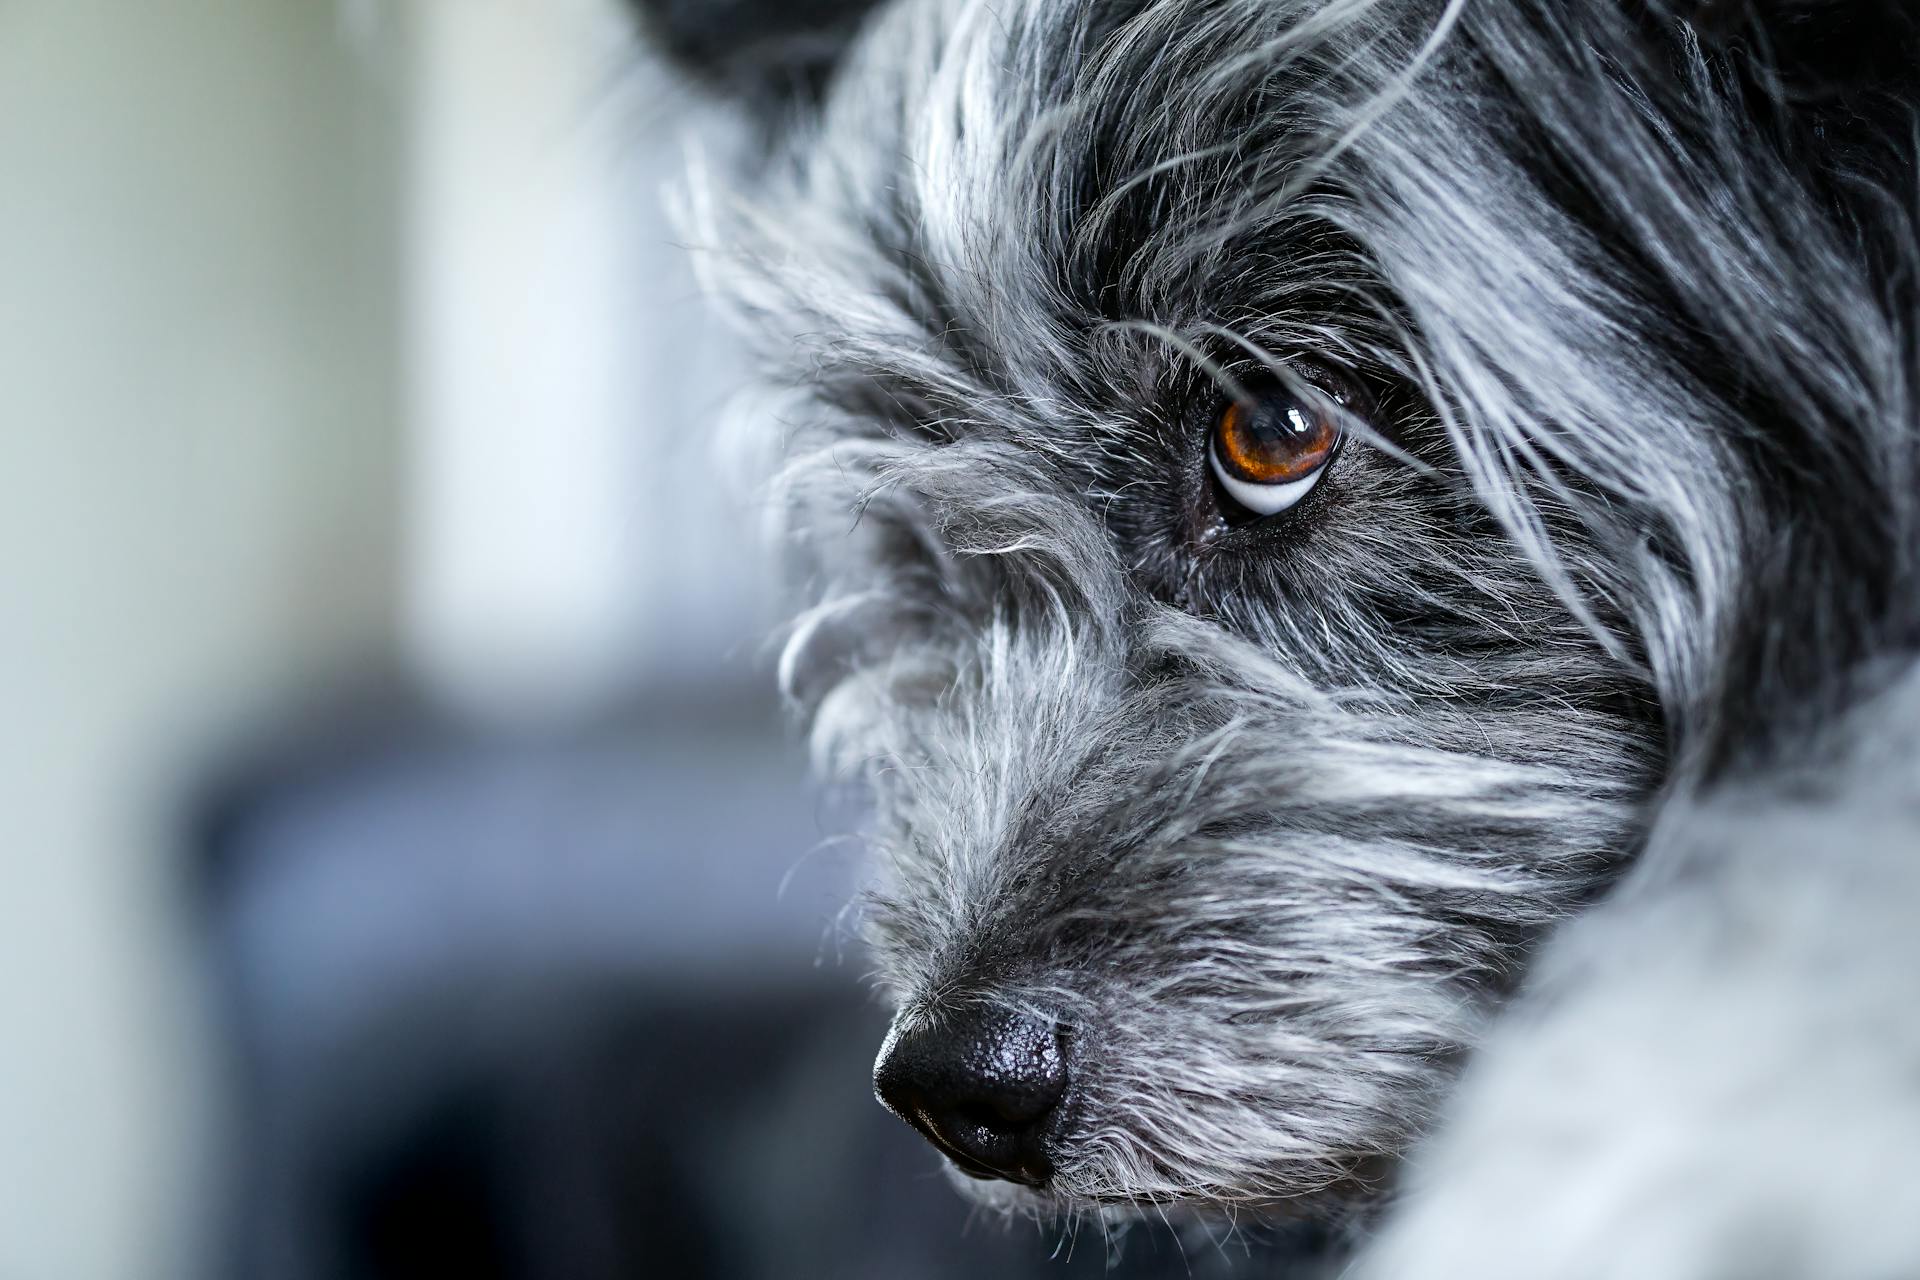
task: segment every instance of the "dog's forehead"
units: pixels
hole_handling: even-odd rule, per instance
[[[1326,135],[1311,103],[1336,25],[1306,21],[1308,6],[1167,0],[1134,4],[902,0],[877,14],[843,64],[817,122],[794,138],[793,189],[776,191],[767,212],[788,263],[803,262],[805,295],[776,308],[817,320],[822,361],[844,366],[875,356],[886,366],[881,397],[897,408],[927,397],[936,416],[993,418],[1018,408],[1064,436],[1128,434],[1149,397],[1208,365],[1196,356],[1230,330],[1237,344],[1271,350],[1325,347],[1330,323],[1322,294],[1352,272],[1307,184],[1292,181]]]
[[[1228,4],[1180,0],[1103,3],[1098,0],[901,0],[878,13],[844,63],[808,146],[863,212],[891,203],[909,218],[918,246],[944,267],[984,272],[997,256],[1064,242],[1102,199],[1113,200],[1128,186],[1198,186],[1216,180],[1222,166],[1206,163],[1209,143],[1237,149],[1230,166],[1243,171],[1270,163],[1271,137],[1256,136],[1289,114],[1271,95],[1303,48],[1324,42],[1326,31],[1300,21],[1298,3]],[[1054,273],[1034,279],[1035,286],[1070,287]],[[1257,89],[1264,100],[1250,115],[1248,95]],[[1003,288],[1013,283],[1013,272],[995,278]],[[1161,217],[1178,217],[1183,210],[1162,207]]]
[[[945,321],[978,329],[994,314],[1032,318],[1055,309],[1063,282],[1057,257],[1073,229],[1061,219],[1063,203],[1080,198],[1079,175],[1059,162],[1084,163],[1084,151],[1066,147],[1059,131],[1087,105],[1077,95],[1073,62],[1084,57],[1087,4],[948,4],[910,0],[889,7],[867,31],[838,77],[817,132],[806,142],[810,172],[826,180],[813,191],[840,206],[833,214],[864,229],[918,284],[938,295],[920,299],[927,312],[946,311]],[[1050,159],[1058,166],[1040,181]]]

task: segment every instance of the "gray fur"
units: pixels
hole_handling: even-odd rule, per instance
[[[1800,798],[1812,749],[1850,759],[1858,720],[1911,667],[1917,620],[1912,84],[1866,85],[1837,112],[1792,100],[1785,57],[1707,47],[1679,18],[1598,3],[1359,0],[895,0],[880,6],[744,188],[696,182],[692,213],[718,283],[763,334],[786,399],[755,421],[780,423],[780,512],[814,603],[795,625],[781,670],[829,774],[863,778],[877,797],[875,879],[862,919],[901,1020],[934,1019],[967,1001],[998,1001],[1059,1020],[1073,1038],[1075,1111],[1052,1185],[978,1193],[1039,1212],[1174,1204],[1308,1214],[1368,1200],[1441,1111],[1463,1061],[1469,1086],[1369,1275],[1569,1275],[1500,1227],[1606,1173],[1539,1157],[1539,1132],[1512,1133],[1530,1098],[1598,1150],[1671,1079],[1705,1091],[1686,1159],[1721,1149],[1716,1108],[1795,1123],[1830,1077],[1753,1073],[1748,1095],[1713,1099],[1719,1055],[1795,1054],[1822,989],[1793,975],[1797,960],[1838,946],[1862,1019],[1836,1070],[1885,1090],[1920,1069],[1915,1013],[1881,996],[1913,971],[1897,920],[1917,906],[1914,749],[1877,755],[1872,805],[1842,776]],[[1302,357],[1335,360],[1378,387],[1378,409],[1302,510],[1221,536],[1191,515],[1206,483],[1204,405],[1251,372]],[[1778,907],[1789,922],[1745,952],[1714,941],[1725,914]],[[1591,1274],[1715,1276],[1716,1247],[1671,1243],[1659,1268]],[[1848,876],[1886,884],[1876,926],[1847,937]],[[1594,1209],[1594,1230],[1631,1230],[1655,1176]],[[1553,932],[1551,977],[1496,1019]],[[1734,1002],[1720,1036],[1682,1034],[1697,1010]],[[1836,904],[1831,921],[1796,911],[1775,881]],[[1920,1101],[1888,1093],[1871,1106],[1911,1127]],[[1753,795],[1777,806],[1752,857]],[[1748,1213],[1737,1169],[1712,1202]],[[1767,1195],[1813,1175],[1775,1161]],[[1572,1045],[1585,1070],[1563,1078],[1550,1063]],[[1856,839],[1870,872],[1824,850]],[[1827,1248],[1842,1221],[1807,1213]]]

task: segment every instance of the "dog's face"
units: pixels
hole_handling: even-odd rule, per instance
[[[1448,5],[1205,1],[972,3],[901,0],[873,14],[747,204],[710,203],[737,297],[766,320],[799,394],[779,413],[788,455],[781,491],[819,602],[799,623],[784,670],[831,768],[863,775],[877,797],[875,878],[863,919],[898,1018],[878,1066],[879,1092],[997,1203],[1263,1203],[1351,1191],[1401,1150],[1538,933],[1604,885],[1628,852],[1662,752],[1659,712],[1695,616],[1673,545],[1707,546],[1724,469],[1696,422],[1717,410],[1639,321],[1637,257],[1608,248],[1618,218],[1545,143],[1556,123],[1517,106],[1506,51],[1462,37]],[[1673,528],[1644,513],[1689,483],[1700,528]],[[1548,64],[1540,82],[1577,81],[1605,70]]]

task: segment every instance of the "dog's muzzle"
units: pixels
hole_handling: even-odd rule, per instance
[[[1049,1132],[1069,1089],[1069,1073],[1059,1031],[1053,1025],[1004,1009],[978,1005],[941,1020],[897,1020],[881,1050],[874,1073],[876,1095],[888,1109],[916,1128],[963,1172],[979,1179],[1001,1179],[1028,1186],[1042,1186],[1054,1174]]]

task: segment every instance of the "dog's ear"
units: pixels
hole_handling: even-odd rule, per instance
[[[684,73],[719,94],[758,112],[770,112],[818,98],[862,20],[880,0],[625,0],[639,21],[642,38],[655,46]]]

